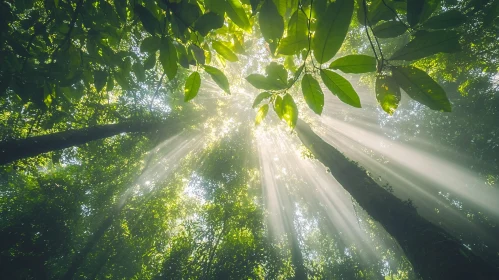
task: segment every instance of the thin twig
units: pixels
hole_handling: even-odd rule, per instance
[[[368,23],[368,19],[367,14],[368,12],[366,0],[363,0],[364,14],[364,20],[365,30],[369,41],[372,49],[374,53],[376,60],[379,61],[379,57],[378,56],[375,48],[369,33]]]

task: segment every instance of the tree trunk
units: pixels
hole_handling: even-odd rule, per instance
[[[391,193],[381,187],[361,168],[347,158],[339,151],[324,141],[312,131],[309,125],[299,120],[296,131],[303,144],[311,150],[317,159],[330,169],[332,175],[370,215],[374,219],[380,223],[392,237],[396,239],[411,262],[416,272],[424,279],[499,279],[498,269],[489,264],[466,248],[462,243],[452,237],[444,230],[421,217],[410,203],[402,201]]]
[[[19,159],[36,156],[47,152],[59,150],[70,147],[81,145],[92,141],[117,135],[121,133],[140,132],[153,132],[165,129],[165,126],[172,128],[167,124],[161,123],[127,122],[123,123],[103,125],[75,130],[71,130],[45,135],[32,137],[25,139],[11,140],[0,143],[0,165],[4,165]]]

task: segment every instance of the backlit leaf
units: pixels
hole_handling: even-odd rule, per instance
[[[295,102],[290,94],[286,94],[283,98],[281,103],[282,117],[291,128],[295,128],[298,117],[298,109]]]
[[[302,91],[304,98],[310,109],[312,109],[316,114],[320,115],[322,112],[324,104],[324,95],[320,86],[317,80],[310,74],[305,74],[302,80],[301,87],[302,85]]]
[[[223,72],[216,68],[211,66],[205,65],[204,68],[207,73],[208,73],[218,86],[222,89],[228,94],[230,94],[230,88],[229,83],[227,78],[224,74]]]
[[[245,30],[248,30],[250,26],[250,23],[248,18],[240,1],[241,0],[225,0],[227,1],[226,10],[227,16],[237,25],[241,28]]]
[[[354,107],[361,108],[360,100],[358,95],[350,83],[344,78],[338,74],[332,71],[322,69],[320,73],[322,80],[328,89],[340,99],[341,101]]]
[[[260,9],[259,18],[260,29],[262,34],[266,41],[275,41],[281,38],[283,34],[284,30],[284,21],[282,17],[279,13],[276,6],[272,0],[265,0]]]
[[[392,116],[399,104],[401,97],[400,89],[393,77],[385,76],[378,76],[376,79],[375,90],[376,94],[376,98],[379,103],[384,111]]]
[[[353,0],[337,0],[336,2],[330,3],[324,16],[317,21],[317,28],[312,43],[312,48],[314,52],[314,56],[319,63],[324,63],[331,59],[337,52],[340,48],[346,36],[350,23],[353,12]]]
[[[281,96],[277,96],[275,100],[274,101],[274,110],[277,116],[282,120],[283,115],[282,104],[282,100],[283,100]]]
[[[269,105],[268,104],[264,104],[266,105],[261,106],[257,113],[255,120],[255,125],[259,125],[264,118],[265,118],[267,114],[269,109]]]
[[[331,69],[340,70],[345,73],[363,73],[372,72],[376,71],[376,60],[374,57],[365,55],[348,55],[335,60],[331,63],[329,67]]]
[[[190,75],[186,80],[184,88],[184,102],[187,102],[193,99],[198,93],[200,87],[201,81],[200,75],[198,72],[194,72],[190,74]]]
[[[271,93],[267,92],[262,92],[256,97],[253,103],[252,108],[256,108],[264,99],[267,99],[271,97],[272,95]]]
[[[215,40],[212,44],[213,50],[214,48],[216,52],[229,61],[234,62],[238,61],[238,59],[237,55],[232,52],[229,48],[220,42],[216,41]]]

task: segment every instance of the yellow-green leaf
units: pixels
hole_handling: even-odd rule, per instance
[[[198,93],[200,87],[201,81],[200,74],[197,72],[193,72],[186,80],[184,90],[184,102],[187,102],[193,99]]]
[[[283,98],[281,103],[282,117],[291,128],[294,128],[296,125],[298,117],[298,109],[295,102],[290,94],[286,94]]]
[[[353,13],[354,1],[350,0],[337,0],[329,5],[324,16],[320,17],[317,23],[317,28],[312,43],[312,48],[314,52],[314,56],[319,63],[324,63],[334,57],[334,56],[340,48],[346,36]]]
[[[215,50],[216,52],[229,61],[234,62],[238,61],[238,59],[237,55],[232,52],[229,48],[220,42],[216,41],[214,41],[213,43],[212,41],[212,46]]]
[[[330,64],[329,68],[337,70],[340,70],[345,73],[363,73],[372,72],[376,71],[376,65],[377,61],[374,57],[365,55],[348,55],[337,59]]]
[[[392,116],[398,106],[401,99],[401,95],[399,86],[393,78],[388,76],[378,76],[376,79],[375,92],[376,90],[376,98],[379,103],[384,111]]]
[[[317,80],[310,74],[305,74],[302,80],[302,91],[304,98],[310,109],[312,109],[316,114],[320,115],[322,112],[324,104],[324,95],[320,86]]]
[[[350,83],[344,78],[338,74],[332,71],[322,69],[320,73],[322,80],[328,89],[340,99],[341,101],[354,107],[361,108],[360,98]]]
[[[265,118],[267,114],[269,109],[269,105],[267,104],[264,105],[259,108],[261,109],[259,109],[255,119],[255,125],[259,125],[264,118]]]

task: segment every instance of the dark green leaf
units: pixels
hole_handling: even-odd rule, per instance
[[[201,81],[200,74],[197,72],[193,72],[186,80],[184,90],[184,102],[187,102],[193,99],[198,93],[200,87]]]
[[[98,71],[94,71],[94,84],[97,91],[98,92],[100,92],[102,90],[106,83],[108,77],[108,73],[106,71],[96,70]]]
[[[229,61],[234,62],[238,61],[238,59],[237,55],[232,52],[229,48],[220,42],[216,41],[215,40],[212,44],[213,50],[214,48],[216,52]]]
[[[160,23],[148,9],[140,5],[135,5],[134,11],[138,16],[143,25],[144,29],[152,35],[154,35],[160,31]]]
[[[176,75],[178,67],[177,62],[178,58],[176,49],[169,37],[162,38],[160,49],[160,61],[163,67],[163,69],[169,79],[172,80]]]
[[[142,52],[146,52],[150,53],[155,52],[159,49],[161,41],[160,38],[159,38],[155,36],[150,36],[152,37],[148,37],[143,40],[140,46],[140,51]]]
[[[283,98],[281,103],[282,117],[291,128],[295,128],[298,117],[298,109],[291,95],[290,94],[286,94]]]
[[[350,83],[344,78],[338,74],[334,72],[327,70],[322,69],[320,74],[323,82],[330,91],[338,97],[341,101],[354,107],[361,108],[360,100],[358,95]]]
[[[147,70],[151,69],[155,66],[156,62],[156,53],[151,53],[146,59],[144,62],[144,70]]]
[[[228,94],[230,94],[230,88],[228,80],[224,74],[223,72],[216,68],[211,66],[205,65],[204,68],[206,72],[210,75],[217,85],[221,88]]]
[[[144,67],[139,63],[138,62],[133,64],[132,68],[138,81],[144,81],[146,78]]]
[[[312,43],[312,48],[314,52],[314,56],[319,63],[324,63],[334,57],[334,56],[340,48],[346,36],[350,23],[353,12],[353,0],[338,0],[330,4],[324,16],[317,21],[317,28]]]
[[[227,4],[226,1],[216,0],[206,0],[204,1],[205,5],[205,8],[210,11],[213,12],[214,12],[222,16],[224,16]]]
[[[393,60],[415,60],[430,56],[440,52],[448,53],[460,51],[459,36],[456,32],[450,31],[434,31],[432,32],[423,32],[419,34],[411,41],[406,45],[394,53],[390,59]]]
[[[237,25],[241,28],[245,30],[249,30],[250,26],[250,23],[248,18],[240,1],[241,0],[225,0],[227,1],[226,10],[227,16]]]
[[[368,15],[369,23],[373,25],[377,23],[382,20],[386,21],[391,20],[395,18],[395,16],[394,11],[393,13],[394,8],[391,1],[387,0],[373,0],[371,4],[368,9],[369,9]]]
[[[420,20],[424,5],[424,0],[407,0],[407,20],[410,26],[415,26]]]
[[[365,55],[348,55],[335,60],[330,64],[329,68],[337,70],[340,70],[345,73],[363,73],[372,72],[376,71],[376,60],[374,57]]]
[[[198,46],[193,44],[192,43],[189,47],[189,51],[193,53],[197,63],[204,65],[206,60],[204,50]]]
[[[222,27],[224,23],[224,17],[214,12],[210,12],[203,14],[194,24],[194,29],[198,31],[202,36],[206,36],[211,30],[217,29]]]
[[[433,80],[427,73],[417,68],[410,66],[399,66],[392,68],[392,73],[394,78],[400,87],[413,99],[425,105],[434,110],[442,110],[446,112],[451,112],[451,105],[447,97],[445,92],[440,85]]]
[[[259,109],[255,119],[255,125],[259,125],[264,118],[265,118],[267,114],[269,109],[269,105],[267,104],[264,105],[259,108],[261,109]]]
[[[455,10],[450,10],[436,16],[429,18],[426,22],[422,27],[425,29],[445,29],[449,28],[456,27],[464,23],[467,19],[467,17],[459,11]]]
[[[374,27],[373,29],[373,33],[379,38],[393,38],[399,36],[403,34],[407,31],[407,27],[404,23],[397,21],[388,21],[390,22],[385,22]]]
[[[267,92],[262,92],[256,97],[253,103],[252,108],[256,108],[264,99],[267,99],[271,97],[272,95],[271,93]]]
[[[379,103],[384,111],[391,115],[394,113],[398,106],[401,99],[400,89],[393,77],[385,76],[378,76],[376,79],[375,92],[376,90],[376,98]]]
[[[263,36],[266,41],[270,41],[275,42],[281,38],[283,34],[284,30],[284,21],[277,8],[272,0],[265,0],[261,7],[259,15],[259,19],[260,29]]]
[[[316,114],[320,115],[322,112],[324,104],[324,95],[320,86],[317,80],[310,74],[305,74],[302,80],[302,91],[304,98],[310,109],[312,109]]]

